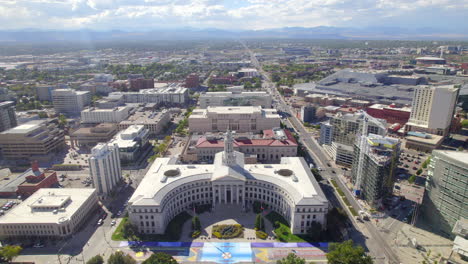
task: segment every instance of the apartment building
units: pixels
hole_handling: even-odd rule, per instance
[[[0,102],[0,132],[7,130],[14,127],[18,124],[16,115],[15,110],[14,102],[12,101],[7,101],[3,102]]]
[[[92,107],[81,111],[81,122],[87,124],[105,123],[103,122],[111,123],[118,123],[128,118],[130,113],[131,107],[125,106],[113,107],[115,108],[107,109],[108,108],[103,109]]]
[[[95,189],[83,188],[41,188],[24,201],[20,203],[7,212],[0,220],[0,237],[3,239],[37,239],[38,237],[44,239],[51,238],[58,239],[70,237],[80,229],[91,215],[98,207],[98,201]]]
[[[440,150],[434,150],[428,168],[428,174],[426,182],[426,190],[422,204],[422,216],[425,221],[433,227],[433,231],[447,237],[453,237],[452,230],[456,222],[463,218],[468,219],[468,152]]]
[[[78,91],[70,89],[57,89],[52,91],[53,106],[56,112],[71,115],[76,115],[80,113],[85,107],[90,104],[91,100],[91,95],[89,91]]]
[[[411,112],[409,120],[405,128],[406,131],[412,131],[423,132],[438,135],[445,136],[448,134],[452,120],[454,115],[455,107],[459,93],[460,88],[456,88],[452,85],[447,85],[445,86],[419,86],[415,87]]]
[[[115,143],[100,143],[91,150],[91,154],[89,159],[90,173],[93,180],[93,186],[97,191],[98,196],[108,196],[122,179],[121,166],[119,154],[119,146]]]
[[[265,92],[210,92],[202,93],[199,98],[199,104],[200,108],[206,108],[209,106],[260,106],[264,108],[271,108],[272,103],[272,99],[271,95]]]
[[[259,106],[239,106],[235,107],[209,107],[206,109],[195,109],[192,113],[188,120],[190,132],[197,133],[214,132],[225,131],[229,130],[239,132],[251,132],[258,133],[264,130],[280,127],[280,117],[275,109],[263,109]]]
[[[358,174],[359,163],[362,162],[361,186],[360,185],[361,196],[367,203],[376,208],[380,206],[384,198],[392,194],[395,176],[398,166],[398,162],[400,150],[400,142],[398,139],[372,134],[368,134],[366,143],[368,152],[364,154],[364,158],[361,162],[359,159],[361,150],[358,141],[354,146],[354,156],[352,166],[352,180],[355,184]]]
[[[49,161],[54,158],[54,154],[62,149],[65,145],[64,131],[58,128],[55,120],[33,120],[0,133],[0,147],[3,158],[9,160],[17,162],[27,163],[34,160],[43,161]]]

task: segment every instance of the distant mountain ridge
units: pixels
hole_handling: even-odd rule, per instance
[[[183,28],[179,29],[158,29],[146,31],[129,31],[121,30],[99,31],[86,29],[65,31],[55,30],[24,29],[20,30],[8,30],[0,31],[0,43],[14,43],[23,42],[36,43],[59,42],[78,42],[152,40],[190,40],[213,39],[337,39],[362,40],[366,39],[371,40],[468,40],[468,32],[445,31],[438,29],[429,28],[413,29],[406,29],[395,27],[348,28],[319,26],[310,28],[298,27],[290,27],[274,29],[254,30],[236,30]]]

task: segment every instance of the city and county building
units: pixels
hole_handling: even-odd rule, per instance
[[[97,191],[98,196],[105,196],[109,195],[118,184],[122,181],[121,164],[119,154],[119,146],[115,143],[100,143],[91,150],[91,154],[89,159],[90,173],[93,182],[93,186]]]
[[[70,143],[73,148],[76,146],[81,148],[82,147],[88,148],[92,147],[101,142],[107,142],[112,139],[117,132],[118,132],[117,128],[117,124],[107,123],[103,123],[101,124],[95,125],[91,127],[82,127],[78,129],[70,134]]]
[[[209,107],[206,109],[194,109],[188,120],[190,132],[195,133],[218,132],[224,132],[228,130],[239,132],[251,132],[258,133],[264,130],[268,130],[273,128],[280,127],[280,117],[275,109],[263,109],[259,106],[238,106],[236,107]]]
[[[125,106],[116,107],[109,109],[107,108],[101,109],[93,107],[81,111],[81,122],[86,124],[99,123],[118,123],[128,118],[130,113],[131,107]]]
[[[6,101],[0,103],[0,132],[7,130],[14,127],[18,124],[15,112],[15,108],[14,103],[13,101]]]
[[[55,186],[58,182],[57,175],[55,171],[47,169],[40,169],[37,161],[33,161],[31,168],[30,168],[21,174],[16,176],[11,176],[6,179],[5,178],[1,181],[0,190],[0,197],[8,198],[11,197],[16,197],[20,196],[24,198],[29,196],[38,190],[42,188],[50,188]]]
[[[54,159],[55,154],[65,147],[64,131],[58,128],[55,120],[35,120],[23,124],[0,133],[0,147],[3,158],[9,160],[16,162],[17,164],[26,163],[35,160],[47,162]]]
[[[0,237],[3,239],[27,239],[32,242],[35,239],[53,238],[58,239],[69,237],[79,230],[82,225],[86,223],[86,219],[98,208],[98,201],[95,189],[73,188],[43,188],[38,190],[28,198],[8,211],[5,215],[0,218]]]
[[[361,150],[358,141],[354,146],[354,157],[352,167],[352,181],[355,185],[359,174],[361,178],[361,183],[359,187],[361,197],[370,205],[376,208],[380,207],[384,198],[392,194],[395,176],[397,170],[400,151],[400,141],[397,139],[373,134],[369,134],[365,142],[366,146]],[[364,151],[364,155],[362,160],[360,160],[360,151]]]
[[[272,103],[272,99],[271,95],[266,92],[207,92],[201,94],[199,98],[199,108],[206,108],[209,106],[260,106],[263,108],[271,108]]]
[[[405,128],[406,131],[412,131],[423,132],[432,134],[445,136],[448,134],[455,112],[455,107],[460,89],[453,86],[455,85],[448,85],[444,86],[421,86],[415,87],[410,118]]]
[[[113,144],[117,144],[119,151],[119,156],[122,164],[126,164],[136,162],[142,155],[146,153],[151,146],[149,142],[149,130],[144,127],[144,125],[133,125],[118,133],[110,143]]]
[[[91,96],[90,92],[86,91],[80,91],[69,89],[56,89],[52,91],[53,106],[56,112],[65,114],[74,115],[79,114],[86,106],[90,104],[91,100]]]
[[[115,96],[123,96],[123,101],[126,103],[155,103],[159,105],[164,105],[168,106],[175,105],[183,105],[188,103],[189,97],[188,89],[183,87],[179,86],[179,84],[169,84],[168,86],[161,88],[148,89],[144,89],[139,91],[131,92],[115,92],[108,94],[111,98]]]
[[[321,126],[321,131],[320,141],[325,151],[337,164],[345,166],[351,166],[353,162],[353,147],[362,130],[362,123],[364,116],[362,113],[350,113],[346,114],[338,113],[331,117],[327,124]],[[386,127],[386,121],[382,119],[377,119],[380,124],[376,124],[372,119],[368,123],[368,129],[367,134],[385,135],[386,131],[383,127]]]
[[[298,143],[292,134],[289,130],[285,130],[278,128],[270,130],[264,130],[262,135],[258,136],[254,135],[247,136],[243,135],[236,136],[233,142],[233,145],[235,150],[250,156],[255,156],[255,160],[265,163],[279,163],[283,157],[293,157],[297,156],[297,151]],[[201,161],[208,161],[212,162],[214,160],[216,153],[223,151],[224,145],[224,140],[218,136],[202,136],[197,141],[193,149],[196,156],[196,160]]]
[[[434,150],[428,168],[428,175],[426,181],[426,190],[422,205],[422,220],[430,224],[434,231],[448,237],[453,237],[452,230],[456,222],[463,218],[468,219],[468,153],[457,151]]]
[[[295,234],[304,234],[314,221],[318,222],[325,226],[329,203],[303,158],[295,157],[283,157],[280,164],[244,164],[244,154],[234,150],[232,134],[229,130],[226,134],[224,151],[217,153],[213,164],[205,165],[178,165],[176,158],[158,158],[152,165],[129,201],[129,218],[132,223],[137,226],[140,233],[149,234],[164,234],[167,225],[175,216],[184,211],[191,210],[196,205],[211,205],[214,211],[228,204],[236,204],[244,209],[252,206],[253,202],[257,201],[262,203],[270,209],[280,214],[290,223],[291,231]]]
[[[129,127],[135,125],[142,125],[149,131],[149,135],[153,137],[157,135],[162,133],[168,126],[171,119],[171,113],[166,109],[155,111],[145,111],[142,109],[135,112],[126,119],[118,124],[118,129],[121,130],[127,129]]]

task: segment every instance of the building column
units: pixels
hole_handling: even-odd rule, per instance
[[[215,186],[212,186],[212,196],[213,194],[212,201],[212,207],[214,207],[216,202],[216,195]]]
[[[240,189],[238,184],[237,186],[236,184],[236,203],[239,204],[239,189]]]

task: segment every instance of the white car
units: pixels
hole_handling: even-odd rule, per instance
[[[111,226],[114,226],[116,224],[116,220],[112,220],[111,222]]]
[[[37,243],[33,245],[33,248],[43,248],[44,246],[44,245],[40,243]]]

